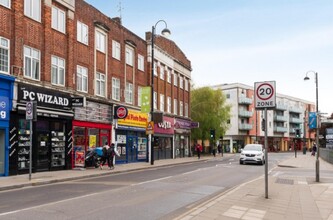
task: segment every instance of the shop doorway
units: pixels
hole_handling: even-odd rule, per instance
[[[1,129],[0,130],[0,175],[4,175],[5,171],[5,130]]]
[[[131,136],[128,136],[127,149],[127,158],[128,162],[133,162],[137,161],[137,147],[138,139],[135,135],[135,137]]]
[[[47,131],[37,131],[37,144],[36,142],[37,148],[37,165],[36,167],[37,171],[48,171],[49,169],[50,155],[49,151],[50,147],[49,148],[50,143],[49,136],[49,132]]]

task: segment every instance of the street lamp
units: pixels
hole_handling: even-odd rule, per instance
[[[161,34],[165,36],[169,36],[171,33],[169,29],[167,27],[167,23],[163,20],[158,20],[154,26],[152,26],[151,46],[151,121],[154,121],[153,112],[154,114],[154,46],[155,30],[158,23],[162,22],[165,24],[165,28],[161,31]],[[154,153],[153,138],[153,134],[151,134],[150,142],[151,148],[151,165],[154,165]]]
[[[316,182],[319,182],[319,116],[318,99],[318,73],[314,71],[310,70],[311,71],[306,72],[306,76],[305,76],[304,80],[309,80],[308,73],[314,73],[315,77],[316,91],[316,145],[317,149],[316,160],[316,165],[315,163],[316,169]]]

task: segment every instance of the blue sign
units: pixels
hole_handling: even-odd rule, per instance
[[[8,97],[0,96],[0,120],[9,120],[9,101]]]
[[[309,129],[313,129],[317,128],[317,116],[316,112],[309,112]]]

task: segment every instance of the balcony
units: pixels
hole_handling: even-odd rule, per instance
[[[239,104],[244,104],[249,105],[253,103],[253,99],[252,98],[244,97],[239,97]]]
[[[239,126],[239,130],[250,130],[254,127],[252,126],[254,125],[245,123],[240,123]]]
[[[278,110],[286,111],[287,110],[287,106],[282,104],[277,104],[275,109]]]
[[[274,121],[288,122],[286,121],[288,121],[288,117],[280,115],[274,115]]]
[[[289,112],[299,113],[303,113],[305,111],[303,109],[296,107],[290,107],[289,110]]]
[[[275,126],[273,129],[274,132],[284,133],[288,132],[288,128],[279,126]]]
[[[239,111],[239,117],[242,117],[249,118],[253,116],[253,112],[252,111],[240,110]]]
[[[303,119],[290,117],[289,120],[290,123],[300,124],[303,123]]]

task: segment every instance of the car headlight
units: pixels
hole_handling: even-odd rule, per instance
[[[246,154],[242,153],[240,155],[244,156]]]
[[[262,153],[259,153],[255,156],[262,156]]]

